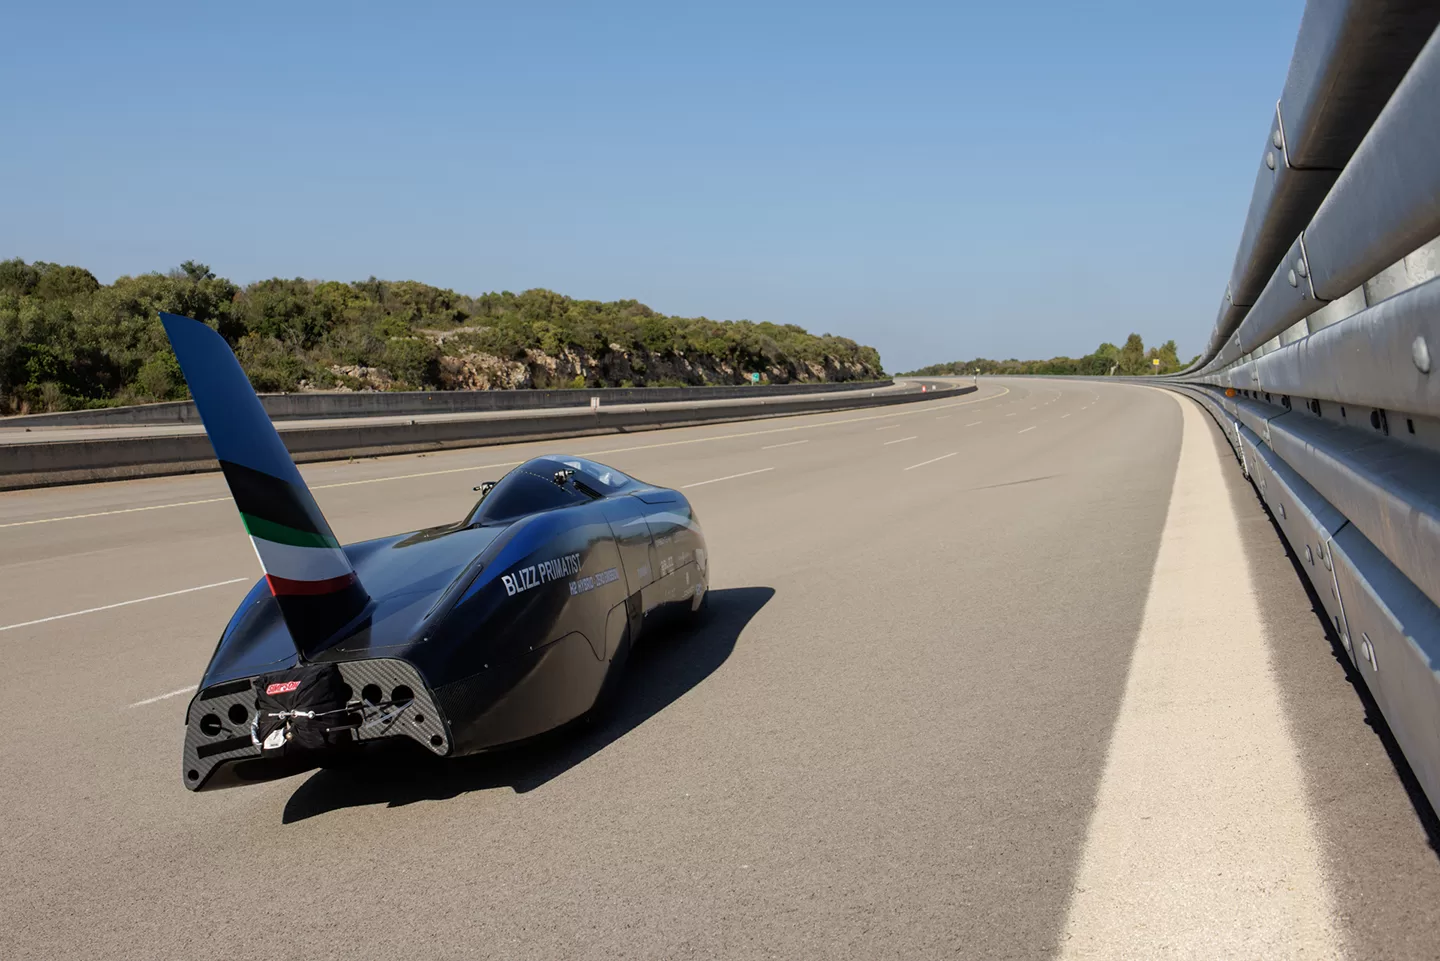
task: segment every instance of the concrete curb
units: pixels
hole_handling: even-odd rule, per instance
[[[893,386],[891,378],[880,381],[638,388],[340,392],[310,392],[258,395],[271,421],[354,418],[535,410],[558,408],[589,408],[592,397],[600,397],[602,406],[765,398],[823,393],[887,389]],[[201,423],[192,400],[113,408],[10,416],[0,420],[0,428],[22,427],[39,430],[57,427],[163,426]]]
[[[890,393],[860,396],[850,393],[681,404],[530,411],[433,420],[373,424],[340,421],[333,425],[278,430],[295,460],[300,463],[671,428],[947,399],[977,390],[972,386],[926,392]],[[208,438],[199,431],[121,438],[104,438],[0,446],[0,491],[218,470]]]

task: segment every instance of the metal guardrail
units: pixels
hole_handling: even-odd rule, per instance
[[[1440,808],[1440,370],[1440,103],[1440,3],[1392,0],[1311,0],[1306,9],[1289,74],[1274,118],[1235,265],[1208,347],[1192,369],[1159,381],[1194,397],[1213,415],[1292,548],[1357,672],[1372,693],[1432,805]]]

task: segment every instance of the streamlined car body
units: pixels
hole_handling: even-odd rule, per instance
[[[640,633],[666,611],[690,617],[702,610],[708,584],[708,560],[702,531],[687,499],[675,490],[649,485],[584,457],[538,457],[479,487],[480,501],[455,524],[339,546],[226,342],[204,323],[164,313],[161,317],[264,572],[226,625],[187,713],[181,781],[195,791],[273,779],[346,759],[385,740],[403,739],[437,756],[464,755],[524,740],[586,715],[609,696]]]

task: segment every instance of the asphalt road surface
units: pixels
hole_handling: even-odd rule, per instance
[[[639,649],[613,715],[589,727],[517,752],[351,773],[319,772],[249,788],[192,795],[179,782],[183,710],[221,628],[259,570],[219,474],[0,494],[0,687],[7,721],[0,759],[1,958],[1156,958],[1432,958],[1440,954],[1440,831],[1372,704],[1354,683],[1275,530],[1211,420],[1192,403],[1156,389],[1083,381],[982,379],[976,395],[895,408],[316,465],[303,470],[338,536],[347,542],[454,520],[473,502],[472,486],[543,450],[582,453],[690,495],[707,533],[714,571],[713,614],[701,629]]]

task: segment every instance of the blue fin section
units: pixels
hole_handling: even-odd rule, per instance
[[[354,575],[346,556],[338,549],[303,546],[254,534],[253,523],[268,522],[270,532],[280,529],[309,534],[323,534],[333,546],[334,536],[229,345],[215,330],[193,319],[162,312],[160,316],[226,480],[267,575],[266,579],[302,661],[312,657],[354,626],[369,607],[369,596]],[[275,577],[266,558],[272,551],[290,554],[332,554],[344,576],[319,579],[324,591],[294,590],[294,586],[318,583],[290,575]],[[288,583],[290,590],[276,589],[279,582]]]
[[[202,322],[161,311],[160,317],[180,365],[217,458],[222,461],[242,465],[305,489],[303,480],[229,345],[218,333]]]

